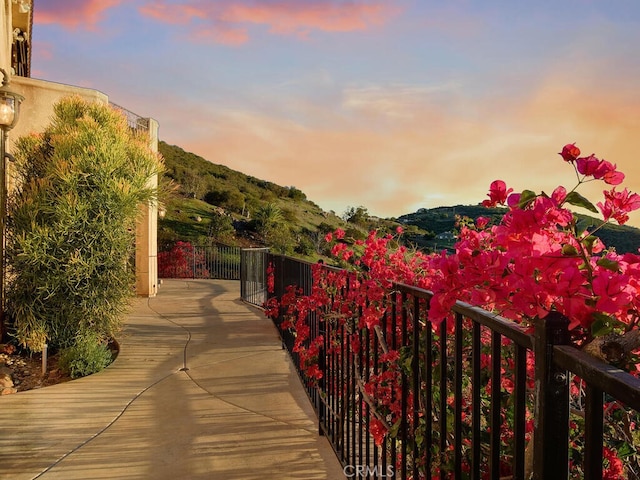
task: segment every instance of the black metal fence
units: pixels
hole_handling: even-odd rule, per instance
[[[172,248],[158,253],[158,272],[159,278],[190,278],[240,280],[241,254],[241,247],[221,245],[199,246],[179,242]]]
[[[268,248],[241,249],[241,295],[242,299],[254,305],[261,306],[268,300],[268,287],[266,274],[268,266]]]
[[[379,329],[394,333],[388,337],[391,345],[381,345],[379,336],[369,330],[310,316],[311,340],[320,336],[325,340],[319,356],[322,379],[315,384],[300,374],[319,419],[319,431],[328,437],[348,476],[363,478],[517,479],[534,478],[538,480],[567,479],[572,464],[572,478],[603,479],[604,404],[616,401],[617,408],[640,410],[640,380],[568,345],[568,320],[552,314],[536,325],[534,336],[512,322],[484,310],[459,302],[453,308],[455,322],[447,326],[444,322],[434,329],[427,319],[430,292],[404,285],[395,285],[388,297],[389,307],[380,320]],[[373,425],[381,415],[361,387],[370,380],[384,377],[388,364],[380,361],[386,347],[402,352],[399,388],[391,387],[389,394],[398,399],[397,422],[381,444],[374,441]],[[280,298],[291,284],[310,294],[313,278],[311,264],[287,257],[255,252],[242,257],[254,266],[249,284],[267,285],[266,268],[273,269],[272,295]],[[300,373],[299,355],[292,349],[295,339],[291,331],[280,329],[283,341]],[[583,408],[574,419],[569,412],[576,412],[575,396],[570,396],[570,388],[585,390],[578,398]],[[242,297],[255,305],[264,300],[247,289]],[[578,458],[570,446],[577,436],[582,453]],[[627,466],[627,478],[639,478],[634,466]],[[633,447],[633,431],[620,432]],[[353,350],[354,341],[362,348]],[[279,327],[284,318],[274,321]]]

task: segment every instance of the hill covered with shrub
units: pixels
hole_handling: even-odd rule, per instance
[[[166,171],[161,183],[161,203],[166,214],[159,220],[158,235],[160,250],[166,250],[179,240],[201,245],[212,243],[246,246],[269,246],[275,252],[311,258],[322,256],[323,241],[325,234],[339,227],[346,231],[349,238],[364,238],[368,230],[373,228],[392,229],[397,226],[397,222],[372,218],[364,207],[352,207],[339,216],[334,212],[325,212],[315,203],[306,198],[306,194],[294,186],[282,186],[242,173],[161,141],[158,148],[164,159]]]
[[[499,222],[506,208],[487,208],[481,205],[459,205],[447,207],[423,208],[394,219],[381,219],[371,216],[365,206],[349,207],[344,213],[325,212],[299,189],[294,186],[282,186],[242,173],[161,141],[158,148],[164,158],[166,170],[164,175],[162,200],[167,214],[159,221],[159,242],[161,250],[169,248],[178,240],[199,244],[219,243],[244,246],[269,246],[275,252],[312,258],[324,255],[322,240],[327,233],[339,227],[345,230],[347,239],[363,238],[370,229],[393,232],[400,223],[406,231],[404,238],[408,244],[426,250],[451,248],[455,242],[456,218],[460,216],[475,219],[481,216],[489,217],[492,222]],[[614,246],[619,253],[636,252],[640,244],[640,229],[608,223],[597,234],[607,246]],[[591,229],[600,224],[597,219],[580,214],[581,227]]]

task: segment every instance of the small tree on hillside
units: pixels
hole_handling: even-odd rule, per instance
[[[281,227],[284,221],[282,210],[275,203],[267,203],[258,208],[254,215],[254,223],[257,232],[266,237],[270,235],[275,230]]]
[[[162,169],[160,158],[148,148],[148,140],[132,134],[123,115],[107,106],[91,103],[75,97],[63,100],[55,106],[51,125],[41,134],[23,137],[18,140],[16,156],[17,188],[10,198],[8,208],[7,256],[9,279],[6,301],[10,331],[18,343],[35,352],[41,351],[45,343],[58,350],[84,343],[88,337],[101,342],[117,332],[135,285],[132,261],[135,245],[135,226],[140,204],[154,199],[155,190],[149,187],[149,180]]]
[[[345,212],[343,216],[344,220],[350,223],[363,228],[367,227],[369,219],[369,213],[366,207],[360,206],[358,207],[349,207]]]

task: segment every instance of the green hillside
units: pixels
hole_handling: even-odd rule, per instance
[[[323,240],[326,233],[339,227],[345,229],[350,237],[363,238],[369,228],[395,228],[397,222],[372,219],[364,207],[353,208],[344,215],[347,221],[332,212],[325,212],[317,205],[308,199],[302,191],[293,186],[282,186],[250,176],[215,163],[180,148],[161,141],[158,148],[164,159],[166,171],[161,182],[161,202],[167,214],[159,220],[158,237],[160,250],[169,249],[178,240],[199,244],[220,243],[243,246],[268,246],[276,252],[314,258],[322,256]]]
[[[339,227],[346,230],[348,238],[363,238],[369,230],[393,231],[398,224],[402,224],[406,230],[405,240],[413,246],[427,250],[451,248],[455,242],[454,231],[457,216],[476,218],[480,216],[488,217],[494,222],[499,222],[506,208],[486,208],[481,205],[460,205],[419,210],[395,219],[384,220],[371,217],[365,207],[351,207],[339,216],[332,212],[325,212],[300,190],[293,186],[282,186],[241,173],[161,141],[158,148],[164,158],[166,171],[161,183],[161,201],[167,214],[159,220],[158,234],[160,250],[169,249],[178,240],[199,244],[221,243],[242,246],[269,246],[273,251],[313,259],[327,255],[322,240],[326,233]],[[636,252],[640,246],[640,230],[633,227],[608,224],[597,233],[607,246],[614,246],[619,253]],[[581,226],[585,228],[600,224],[597,219],[579,214]]]

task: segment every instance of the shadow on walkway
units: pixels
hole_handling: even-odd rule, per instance
[[[344,479],[341,467],[326,439],[317,435],[317,419],[285,351],[281,349],[278,333],[272,323],[262,313],[239,300],[239,283],[234,281],[170,280],[164,282],[156,299],[136,299],[120,340],[121,350],[115,362],[103,372],[67,383],[7,396],[0,397],[0,479],[221,479],[242,480],[275,479]]]

